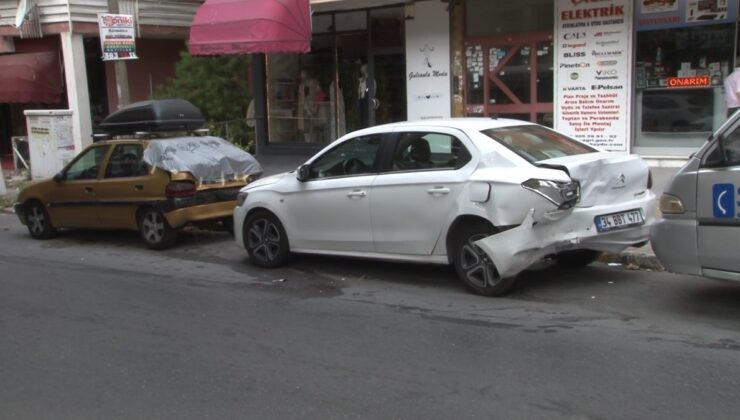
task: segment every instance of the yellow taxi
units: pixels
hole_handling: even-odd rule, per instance
[[[178,229],[190,223],[222,221],[225,226],[230,227],[238,190],[262,173],[260,165],[251,155],[221,138],[187,132],[203,123],[199,110],[187,102],[179,100],[160,100],[136,103],[109,116],[101,125],[110,129],[106,136],[119,138],[96,142],[85,149],[51,179],[32,183],[22,190],[14,207],[21,222],[26,225],[32,237],[39,239],[49,238],[60,228],[138,229],[145,244],[152,249],[165,249],[175,242]],[[181,135],[163,138],[163,133],[175,131]],[[153,131],[126,134],[142,127]],[[142,121],[141,112],[151,114]]]

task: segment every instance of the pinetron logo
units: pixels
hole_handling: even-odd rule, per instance
[[[582,63],[560,63],[559,68],[565,69],[569,69],[586,68],[590,67],[590,63],[584,62],[580,62]]]

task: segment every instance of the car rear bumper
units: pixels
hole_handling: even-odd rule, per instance
[[[492,258],[500,274],[504,277],[514,276],[545,257],[564,251],[580,249],[587,249],[610,252],[619,252],[630,246],[643,243],[649,239],[650,229],[656,218],[656,203],[654,194],[648,192],[645,197],[616,205],[612,204],[582,208],[577,207],[572,210],[536,217],[533,208],[518,227],[495,234],[477,241],[476,244]],[[594,220],[597,216],[630,210],[641,209],[644,220],[643,225],[605,232],[598,232]]]
[[[241,187],[236,188],[217,189],[201,191],[192,196],[171,198],[159,203],[158,208],[164,215],[170,225],[174,228],[178,228],[190,222],[196,222],[228,218],[232,217],[233,211],[236,206],[236,196]]]

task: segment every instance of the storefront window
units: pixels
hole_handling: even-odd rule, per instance
[[[635,147],[663,147],[667,154],[673,149],[696,147],[706,140],[707,136],[726,120],[726,107],[724,102],[723,81],[731,68],[735,42],[735,30],[732,24],[686,27],[641,31],[636,33],[635,104]]]
[[[366,10],[313,15],[313,34],[310,52],[305,54],[268,54],[266,67],[268,122],[268,143],[273,144],[299,144],[319,146],[326,144],[349,132],[375,124],[402,120],[406,119],[404,36],[404,18],[402,6]]]

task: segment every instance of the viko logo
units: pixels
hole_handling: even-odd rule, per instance
[[[618,71],[614,69],[611,69],[607,70],[596,70],[596,74],[602,76],[616,76],[618,72]]]

